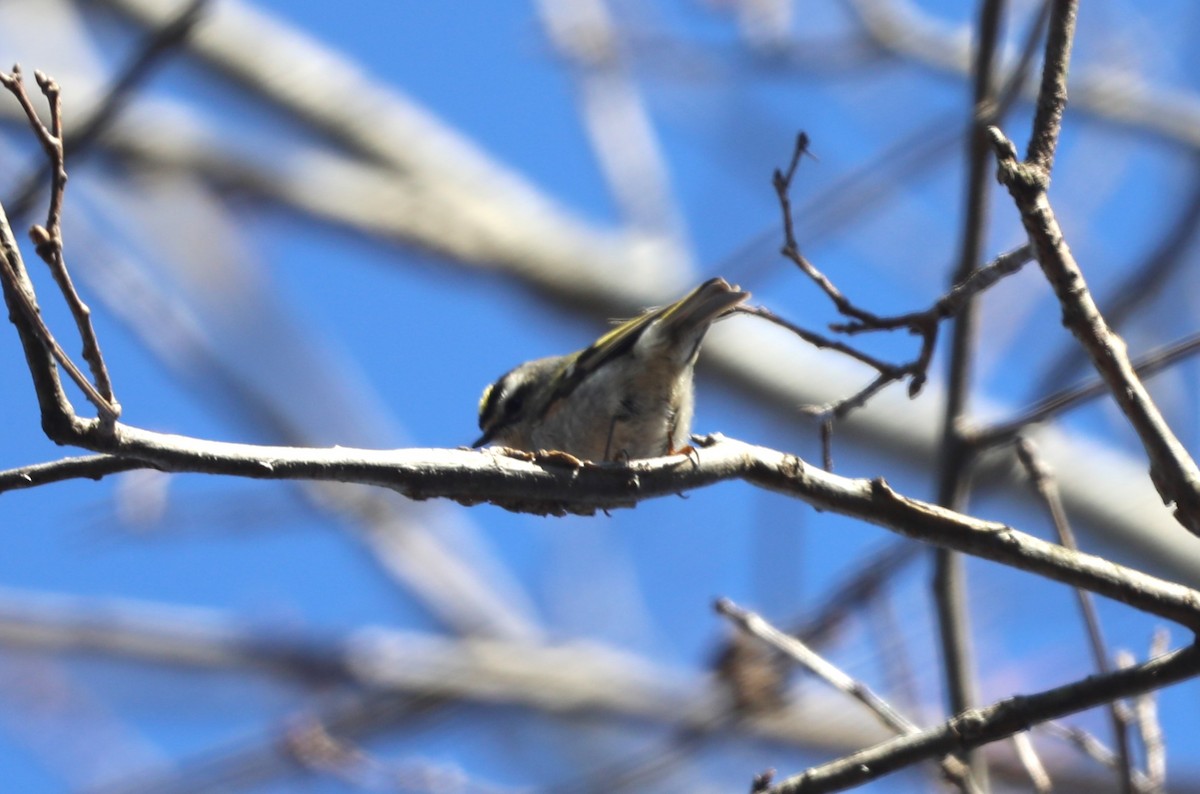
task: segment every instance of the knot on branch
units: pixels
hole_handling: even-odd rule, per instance
[[[996,126],[990,126],[987,130],[988,137],[991,142],[997,158],[997,180],[1011,190],[1031,193],[1044,192],[1048,189],[1050,179],[1048,170],[1040,165],[1019,160],[1017,150],[1012,141]]]
[[[972,746],[978,742],[989,722],[985,715],[978,709],[968,709],[950,720],[949,726],[964,746]]]
[[[57,238],[43,226],[36,224],[29,229],[29,236],[39,257],[45,260],[50,260],[61,247],[61,239]]]

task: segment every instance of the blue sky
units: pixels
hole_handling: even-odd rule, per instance
[[[259,442],[287,440],[256,411],[264,403],[312,445],[454,447],[473,439],[479,391],[519,361],[583,347],[604,328],[598,319],[548,301],[517,279],[360,235],[236,187],[169,179],[103,154],[73,168],[70,197],[95,230],[66,229],[68,250],[96,319],[129,424],[188,435]],[[835,317],[823,297],[777,254],[779,216],[769,178],[804,128],[819,159],[804,162],[794,193],[805,253],[861,304],[881,313],[921,308],[943,290],[958,238],[962,142],[955,135],[914,174],[896,174],[880,154],[916,131],[910,146],[966,119],[967,83],[928,64],[886,54],[843,67],[799,49],[797,64],[770,60],[750,50],[723,3],[618,4],[638,85],[653,125],[691,258],[686,284],[723,274],[753,291],[758,302],[816,329]],[[3,495],[7,550],[0,558],[0,588],[14,601],[53,594],[200,610],[254,629],[328,638],[368,626],[432,633],[449,631],[425,602],[398,586],[372,559],[360,527],[297,486],[142,474]],[[725,630],[710,608],[725,595],[787,625],[809,616],[829,587],[849,575],[891,535],[746,486],[730,484],[593,518],[547,519],[433,503],[417,516],[439,540],[472,561],[551,642],[601,642],[690,674],[704,671]],[[548,43],[529,3],[360,2],[333,9],[330,3],[265,1],[256,4],[354,60],[370,78],[403,93],[591,227],[613,230],[625,220],[593,153],[576,101],[578,86]],[[271,735],[280,723],[328,695],[268,677],[6,649],[1,656],[0,769],[14,791],[70,791]],[[1051,195],[1091,283],[1105,297],[1171,224],[1196,174],[1185,145],[1107,120],[1084,104],[1069,115]],[[618,764],[667,740],[660,726],[564,722],[510,707],[454,705],[367,740],[367,750],[391,761],[457,770],[472,781],[513,788],[546,786],[592,765]],[[1070,591],[988,563],[970,562],[971,600],[983,699],[988,701],[1081,678],[1089,663]],[[1070,341],[1035,267],[991,292],[984,304],[975,404],[995,413],[1037,397],[1045,371]],[[1079,26],[1078,66],[1124,68],[1163,88],[1195,93],[1194,8],[1113,2],[1089,7]],[[936,641],[924,561],[893,583],[889,605],[900,638],[887,634],[884,608],[853,621],[829,652],[833,660],[881,689],[891,683],[888,657],[906,657],[919,678],[909,691],[922,724],[939,717]],[[330,143],[183,56],[158,73],[145,95],[187,108],[229,139],[282,158]],[[732,384],[708,376],[699,381],[696,427],[819,458],[814,426],[749,398]],[[86,245],[98,234],[179,306],[225,366],[260,402],[232,393],[173,340],[170,322],[137,330],[114,290],[110,249]],[[42,437],[20,350],[12,333],[0,345],[7,417],[0,466],[19,466],[63,454]],[[787,773],[824,758],[738,738],[699,753],[695,769],[724,790],[771,765]],[[1193,331],[1195,281],[1186,266],[1123,331],[1137,351]],[[836,449],[840,473],[884,477],[905,494],[930,499],[934,480],[923,462],[877,453],[846,435]],[[1173,779],[1195,780],[1197,686],[1189,683],[1159,699]],[[841,6],[804,4],[791,25],[800,41],[846,53],[854,18]],[[1110,404],[1073,412],[1063,426],[1109,449],[1135,456],[1138,446]],[[1186,367],[1155,383],[1156,395],[1188,446],[1195,449],[1195,368]],[[988,488],[972,500],[972,509],[1047,537],[1044,519],[1013,489]],[[1118,605],[1101,604],[1110,643],[1144,656],[1156,622]],[[997,186],[987,251],[994,254],[1021,241],[1017,219]],[[109,59],[132,43],[125,23],[92,11],[88,31]],[[837,185],[865,167],[874,202],[836,213]],[[9,124],[0,155],[3,172],[23,173],[31,150],[23,130]],[[253,791],[342,791],[344,780],[291,775]],[[843,377],[843,362],[778,361],[797,381]],[[35,36],[13,47],[27,69],[63,58]],[[882,356],[911,356],[911,338],[864,341]],[[923,790],[922,777],[879,782],[867,791]],[[920,6],[953,30],[958,3]],[[39,284],[51,323],[68,328],[47,284]],[[1026,104],[1005,124],[1023,142],[1030,109]],[[84,753],[64,740],[73,733],[106,738]],[[56,716],[40,692],[53,693],[75,710]],[[1092,712],[1078,722],[1103,735],[1104,715]],[[1009,36],[1014,45],[1027,23],[1024,3]],[[1044,739],[1049,758],[1072,757],[1062,745]],[[942,356],[925,400],[937,403]],[[69,114],[75,87],[62,79]],[[691,777],[656,782],[669,791]],[[806,679],[798,698],[821,687]]]

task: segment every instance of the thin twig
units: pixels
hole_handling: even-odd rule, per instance
[[[176,50],[202,18],[202,13],[211,0],[191,0],[177,15],[149,34],[129,61],[121,70],[93,112],[72,130],[67,131],[63,148],[65,157],[72,161],[77,160],[90,149],[118,117],[128,101],[153,73],[167,55]],[[21,218],[31,211],[34,201],[51,175],[52,164],[48,160],[26,177],[7,203],[14,218]]]
[[[1074,534],[1069,523],[1056,481],[1050,468],[1040,456],[1034,443],[1025,437],[1016,444],[1016,453],[1032,484],[1044,504],[1054,526],[1060,542],[1066,549],[1079,550]],[[1115,700],[1107,707],[1117,753],[1114,768],[1118,776],[1118,785],[1121,792],[1132,791],[1134,769],[1129,739],[1129,716],[1123,704]],[[1101,673],[1110,672],[1112,668],[1097,611],[1091,594],[1079,588],[1074,589],[1087,633],[1095,667]]]
[[[909,378],[908,395],[914,398],[923,388],[935,348],[940,323],[962,311],[972,297],[991,287],[1002,278],[1019,270],[1031,257],[1029,246],[1023,246],[1003,254],[983,268],[968,273],[929,308],[918,312],[884,317],[857,307],[840,289],[799,251],[790,201],[790,190],[800,161],[808,152],[809,138],[802,131],[798,136],[787,169],[774,171],[773,182],[781,210],[785,238],[781,253],[799,267],[827,296],[841,314],[849,318],[848,322],[831,324],[829,329],[840,333],[857,334],[867,332],[906,330],[921,337],[921,346],[915,359],[899,366],[884,362],[849,345],[799,327],[762,307],[742,307],[738,311],[760,317],[787,329],[815,347],[835,350],[875,369],[879,375],[858,393],[825,405],[808,407],[808,413],[840,419],[862,406],[873,396],[892,382]]]
[[[808,150],[809,139],[806,133],[800,132],[797,136],[791,159],[786,171],[775,170],[772,181],[780,207],[784,228],[785,241],[780,253],[790,260],[824,292],[841,314],[867,323],[875,319],[875,315],[857,307],[834,285],[832,281],[813,265],[800,251],[795,232],[790,200],[790,191],[799,163]]]
[[[861,681],[857,681],[812,650],[798,639],[780,631],[759,615],[741,608],[725,597],[715,602],[714,609],[721,615],[729,619],[742,631],[755,637],[784,654],[839,691],[859,701],[869,710],[890,730],[899,735],[914,735],[920,729]],[[971,780],[967,767],[949,755],[939,761],[944,776],[965,791],[979,791]]]
[[[869,161],[801,205],[797,218],[804,227],[803,237],[809,244],[836,236],[852,222],[888,198],[893,186],[906,184],[913,177],[936,170],[938,161],[945,158],[965,136],[960,124],[959,113],[942,114],[901,137],[883,149]],[[1044,0],[1037,16],[1026,32],[1017,64],[1005,75],[1005,83],[997,93],[994,116],[1002,119],[1020,97],[1038,52],[1037,45],[1047,24],[1050,0]],[[732,280],[751,281],[767,266],[768,258],[736,256],[720,269]],[[768,229],[756,235],[742,250],[751,250],[773,239],[774,229]]]
[[[738,305],[733,312],[758,317],[788,330],[818,349],[827,349],[836,351],[854,359],[893,379],[898,379],[906,373],[906,368],[895,366],[856,349],[852,346],[805,329],[783,318],[763,306]]]
[[[1143,693],[1132,699],[1134,713],[1145,756],[1145,772],[1149,791],[1160,792],[1166,788],[1166,748],[1161,724],[1158,718],[1155,694]],[[1149,658],[1156,658],[1166,653],[1169,641],[1169,632],[1164,628],[1159,628],[1154,635],[1149,652]]]
[[[824,406],[815,406],[805,409],[816,415],[824,415],[836,420],[844,418],[851,411],[864,406],[875,395],[896,379],[888,374],[882,372],[856,393]]]
[[[20,251],[3,207],[0,205],[0,281],[11,322],[16,328],[32,379],[41,415],[43,430],[49,435],[66,435],[78,431],[73,425],[77,420],[73,407],[65,392],[55,364],[57,343],[43,322]],[[66,356],[59,346],[58,351],[65,361]]]
[[[1026,264],[1034,259],[1032,248],[1026,243],[999,255],[993,260],[981,267],[975,268],[953,286],[929,308],[921,311],[892,316],[876,317],[871,325],[855,322],[830,325],[832,330],[849,334],[903,328],[915,331],[933,323],[954,317],[960,313],[969,301],[1007,276],[1017,272]]]
[[[51,194],[45,226],[34,226],[30,233],[39,256],[46,262],[70,309],[83,343],[83,356],[91,368],[95,384],[88,380],[65,352],[41,317],[36,305],[22,299],[21,305],[44,344],[48,346],[55,358],[98,410],[101,418],[107,425],[112,423],[120,416],[120,405],[116,402],[109,377],[90,318],[90,311],[75,289],[64,261],[61,224],[62,206],[67,177],[63,152],[61,94],[57,84],[41,72],[35,72],[35,79],[50,106],[50,127],[42,122],[24,86],[20,69],[14,65],[11,75],[0,73],[0,83],[18,100],[51,166]],[[5,269],[5,275],[12,279],[19,279],[21,274],[10,267]],[[27,296],[36,300],[30,283]]]
[[[35,487],[51,483],[81,478],[97,480],[112,474],[138,469],[153,468],[150,464],[135,459],[106,455],[91,455],[59,459],[55,461],[0,471],[0,493],[8,491]]]
[[[840,341],[834,340],[800,327],[761,306],[739,306],[733,311],[758,317],[788,330],[819,349],[830,349],[844,354],[876,370],[878,375],[858,392],[824,405],[803,406],[804,412],[820,418],[823,455],[827,469],[832,469],[832,421],[842,419],[853,410],[863,406],[870,398],[888,385],[910,374],[914,374],[913,383],[917,383],[915,375],[928,361],[923,348],[921,358],[913,362],[898,366],[887,363]]]
[[[1053,784],[1033,745],[1028,731],[1022,731],[1013,735],[1012,742],[1019,761],[1029,777],[1034,791],[1040,794],[1046,794],[1053,790]]]
[[[788,632],[809,646],[820,648],[833,642],[837,634],[853,614],[879,598],[881,591],[924,550],[921,546],[905,539],[899,539],[891,542],[862,561],[845,579],[828,588],[819,604],[811,610],[804,621],[796,625]],[[717,655],[719,659],[725,652],[722,648]]]
[[[836,689],[858,700],[872,712],[886,728],[898,734],[910,733],[916,730],[916,726],[863,683],[855,680],[812,650],[800,640],[777,629],[758,614],[742,608],[728,598],[720,598],[713,605],[717,613],[731,620],[740,630],[757,638],[779,651]]]
[[[971,442],[981,449],[1000,445],[1009,441],[1031,425],[1046,421],[1082,404],[1110,393],[1110,388],[1104,379],[1097,377],[1088,382],[1067,388],[1050,395],[1021,412],[1017,417],[971,433]],[[1194,333],[1171,344],[1150,352],[1134,361],[1132,365],[1135,373],[1144,378],[1158,373],[1200,352],[1200,333]]]
[[[1049,720],[1038,725],[1037,729],[1068,743],[1088,758],[1115,773],[1119,771],[1117,755],[1094,735],[1078,727],[1064,725],[1054,720]],[[1135,769],[1133,773],[1133,789],[1140,794],[1149,794],[1149,784],[1144,774]]]
[[[1067,102],[1067,78],[1075,28],[1078,0],[1053,0],[1051,8],[1043,65],[1041,84],[1038,92],[1037,107],[1030,140],[1027,150],[1026,163],[1045,173],[1048,180],[1051,172],[1063,116]]]

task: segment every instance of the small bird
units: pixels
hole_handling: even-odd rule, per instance
[[[492,443],[529,452],[558,451],[586,461],[618,461],[667,455],[686,448],[694,406],[693,371],[702,340],[711,324],[729,313],[750,295],[720,278],[712,278],[669,306],[650,310],[613,328],[590,346],[572,354],[536,359],[514,368],[484,390],[479,405],[479,425],[484,434],[472,446]]]

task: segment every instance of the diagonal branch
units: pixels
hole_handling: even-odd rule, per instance
[[[1029,725],[1042,722],[1106,703],[1112,699],[1166,686],[1196,675],[1200,670],[1200,651],[1192,646],[1110,674],[1097,676],[1031,695],[1015,696],[984,707],[963,712],[943,724],[914,735],[898,737],[784,780],[769,789],[772,794],[796,794],[840,790],[882,777],[918,762],[953,752],[978,747],[1027,729]]]
[[[41,413],[43,430],[51,437],[71,433],[71,424],[77,421],[73,408],[64,390],[55,364],[55,360],[70,361],[57,343],[42,318],[20,251],[3,207],[0,205],[0,284],[9,313],[9,318],[16,328],[31,376]]]
[[[1021,412],[1018,416],[975,431],[971,434],[971,443],[981,448],[997,446],[1008,442],[1031,425],[1043,422],[1083,403],[1109,393],[1110,389],[1104,379],[1096,378],[1091,381],[1061,390],[1049,395]],[[1141,377],[1146,377],[1164,370],[1189,357],[1200,353],[1200,333],[1194,333],[1162,348],[1148,353],[1133,362],[1133,369]]]
[[[1062,306],[1063,322],[1081,343],[1142,442],[1150,463],[1150,476],[1163,501],[1174,506],[1176,519],[1193,534],[1200,535],[1200,469],[1169,427],[1132,366],[1124,341],[1112,331],[1095,304],[1080,268],[1066,242],[1046,193],[1067,98],[1067,75],[1078,0],[1055,0],[1051,13],[1041,89],[1026,161],[1019,162],[1015,146],[996,126],[988,129],[998,162],[998,180],[1010,191],[1041,267]]]
[[[1151,478],[1165,504],[1174,504],[1176,519],[1194,534],[1200,535],[1200,469],[1171,430],[1136,373],[1123,340],[1112,331],[1096,306],[1080,268],[1067,244],[1046,193],[1049,175],[1041,166],[1017,161],[1015,146],[994,126],[990,131],[999,162],[998,176],[1012,196],[1036,253],[1037,258],[1062,307],[1063,322],[1081,343],[1143,444],[1149,460]]]
[[[729,599],[723,598],[716,602],[715,611],[732,621],[739,629],[782,653],[838,690],[859,701],[869,710],[891,731],[899,735],[919,734],[918,726],[899,712],[863,682],[857,681],[815,652],[800,640],[777,629],[759,615],[741,608]],[[943,776],[964,791],[979,792],[978,788],[971,779],[969,770],[963,763],[952,756],[947,756],[939,761]]]

